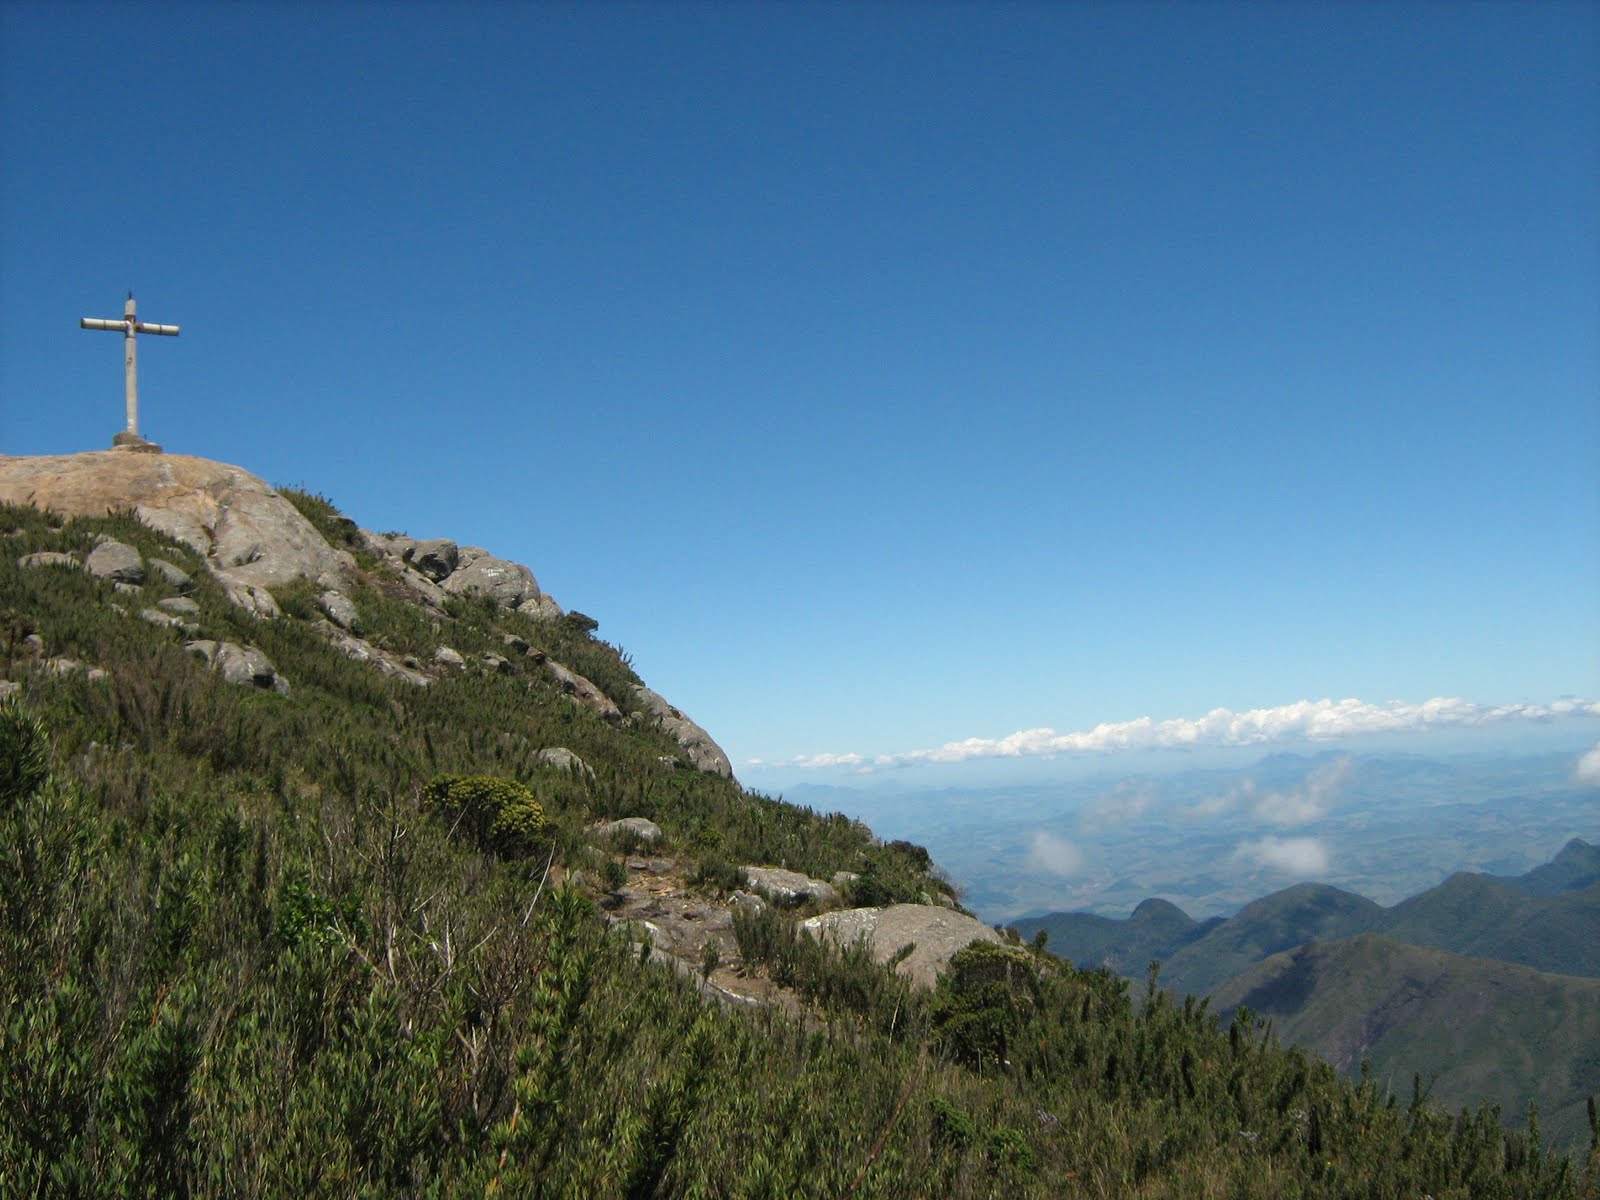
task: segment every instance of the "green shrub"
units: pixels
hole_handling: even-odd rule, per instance
[[[280,887],[275,912],[274,930],[280,942],[287,947],[306,945],[322,948],[339,944],[344,940],[335,923],[342,917],[347,926],[359,925],[359,902],[348,900],[342,905],[314,891],[302,878],[290,878]]]
[[[723,893],[728,893],[745,886],[746,878],[743,868],[718,854],[713,853],[702,857],[698,862],[689,880],[692,885],[710,888]]]
[[[1029,954],[987,942],[975,942],[952,957],[948,974],[942,979],[933,1004],[933,1029],[943,1049],[955,1061],[978,1067],[997,1066],[1007,1062],[1009,1045],[1036,1002],[1037,975]]]
[[[31,798],[42,786],[48,774],[46,740],[41,723],[23,710],[19,701],[12,697],[0,703],[0,804],[16,804]]]
[[[433,779],[424,790],[424,805],[439,810],[463,825],[484,849],[506,858],[525,857],[548,845],[551,833],[550,823],[541,804],[527,786],[515,780],[485,775],[442,775]]]
[[[1024,1174],[1032,1173],[1035,1167],[1034,1151],[1024,1134],[1016,1128],[1004,1127],[991,1134],[989,1141],[989,1153],[991,1161],[998,1170],[1008,1170]]]
[[[958,1150],[966,1148],[976,1137],[976,1128],[969,1114],[942,1096],[934,1096],[929,1101],[933,1127],[934,1140],[936,1144]]]

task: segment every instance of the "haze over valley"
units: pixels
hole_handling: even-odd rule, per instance
[[[801,784],[784,792],[786,799],[859,816],[885,836],[921,840],[965,891],[967,904],[994,922],[1059,910],[1123,916],[1149,896],[1170,900],[1195,916],[1227,915],[1266,892],[1303,880],[1326,882],[1388,904],[1433,885],[1456,870],[1517,874],[1551,858],[1572,836],[1600,840],[1600,787],[1576,774],[1584,749],[1552,749],[1537,753],[1506,751],[1433,757],[1422,754],[1368,754],[1343,750],[1268,755],[1249,765],[1123,774],[1105,770],[1055,783],[932,789]]]

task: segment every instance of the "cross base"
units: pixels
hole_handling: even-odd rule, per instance
[[[115,434],[112,443],[113,449],[119,449],[131,452],[160,454],[164,452],[161,446],[145,439],[137,434],[125,431]]]

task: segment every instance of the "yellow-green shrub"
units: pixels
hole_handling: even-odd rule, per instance
[[[527,786],[513,779],[484,775],[441,775],[433,779],[424,789],[424,806],[439,810],[456,820],[486,849],[505,857],[522,857],[548,844],[551,834],[550,822],[541,804]]]

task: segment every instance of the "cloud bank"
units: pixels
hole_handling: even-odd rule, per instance
[[[1076,874],[1083,866],[1083,855],[1074,844],[1058,836],[1040,830],[1032,835],[1026,859],[1027,868],[1058,876],[1067,877]]]
[[[1524,704],[1489,706],[1443,696],[1415,704],[1398,701],[1372,703],[1353,698],[1311,700],[1239,712],[1219,707],[1200,717],[1156,721],[1146,716],[1120,723],[1103,723],[1090,730],[1062,733],[1046,727],[1024,730],[999,738],[968,738],[935,748],[872,756],[857,753],[800,755],[784,762],[769,764],[754,759],[750,765],[798,768],[854,767],[858,770],[955,763],[992,758],[1022,758],[1144,750],[1256,746],[1282,741],[1326,742],[1366,735],[1404,733],[1573,717],[1600,717],[1600,702],[1579,699],[1559,700],[1547,705]]]
[[[1268,836],[1258,840],[1242,843],[1234,856],[1297,878],[1308,878],[1326,874],[1330,860],[1326,849],[1318,839],[1311,837],[1296,837],[1282,838]]]
[[[1297,786],[1283,792],[1259,792],[1252,808],[1257,817],[1271,823],[1284,826],[1302,825],[1318,819],[1340,798],[1346,780],[1351,772],[1353,760],[1347,756],[1317,767]]]
[[[1576,766],[1575,773],[1577,779],[1581,782],[1600,786],[1600,742],[1594,747],[1581,756]]]

